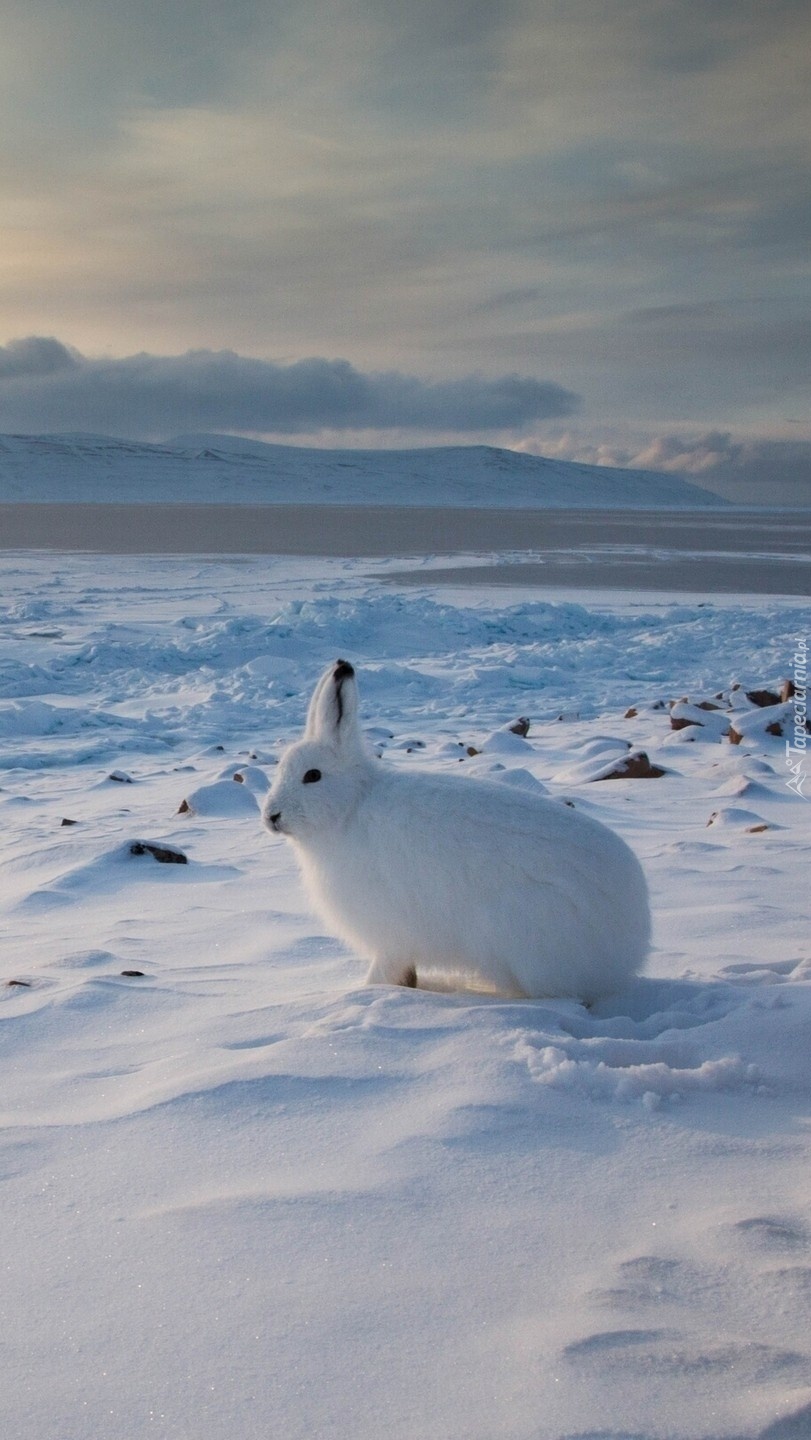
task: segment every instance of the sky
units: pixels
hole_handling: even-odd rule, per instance
[[[193,429],[228,430],[300,443],[398,445],[481,441],[605,464],[646,464],[785,499],[799,485],[811,496],[811,83],[811,7],[803,0],[349,0],[127,0],[0,0],[0,431],[88,430],[158,439]]]

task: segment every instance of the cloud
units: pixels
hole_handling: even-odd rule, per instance
[[[290,357],[341,355],[360,372],[456,375],[472,370],[552,374],[603,419],[655,427],[773,424],[794,397],[804,336],[788,322],[807,300],[811,14],[806,0],[669,0],[652,6],[647,0],[442,0],[298,0],[248,0],[110,4],[108,0],[6,0],[0,63],[0,242],[4,256],[3,308],[9,333],[69,333],[86,353],[177,355],[193,347]],[[702,329],[679,319],[693,306],[704,306]],[[587,313],[599,318],[592,329],[573,321]]]
[[[179,430],[219,430],[280,435],[311,434],[323,428],[472,433],[525,427],[540,420],[569,415],[577,408],[577,396],[554,383],[512,374],[494,377],[475,375],[445,380],[431,380],[397,372],[363,373],[343,359],[311,358],[288,364],[238,355],[232,351],[199,350],[176,356],[136,355],[119,359],[88,359],[52,338],[32,337],[0,347],[0,428],[7,430],[77,430],[111,432],[139,438],[161,437]]]
[[[739,504],[764,504],[811,507],[811,439],[788,440],[764,438],[736,440],[728,433],[713,431],[692,437],[666,433],[637,444],[592,443],[570,432],[549,440],[534,439],[521,442],[519,448],[546,455],[597,465],[674,473],[686,476],[696,483]]]
[[[29,378],[52,375],[73,368],[77,363],[76,356],[55,338],[33,336],[10,341],[5,347],[0,347],[0,381],[22,377]]]
[[[634,467],[686,474],[708,488],[739,502],[811,505],[811,441],[802,440],[794,441],[763,439],[734,440],[728,433],[710,432],[693,440],[669,435],[656,438],[633,457]]]

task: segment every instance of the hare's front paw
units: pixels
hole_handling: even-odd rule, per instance
[[[366,984],[393,984],[413,988],[417,988],[417,974],[414,966],[399,960],[381,958],[376,960],[372,965],[366,977]]]

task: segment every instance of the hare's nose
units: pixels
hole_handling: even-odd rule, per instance
[[[276,812],[269,815],[269,821],[271,825],[274,829],[277,828],[277,823],[281,816],[281,812]]]

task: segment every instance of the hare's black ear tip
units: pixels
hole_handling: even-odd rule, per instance
[[[343,659],[338,659],[335,664],[334,675],[334,680],[345,680],[353,677],[355,673],[354,667],[347,661]]]

